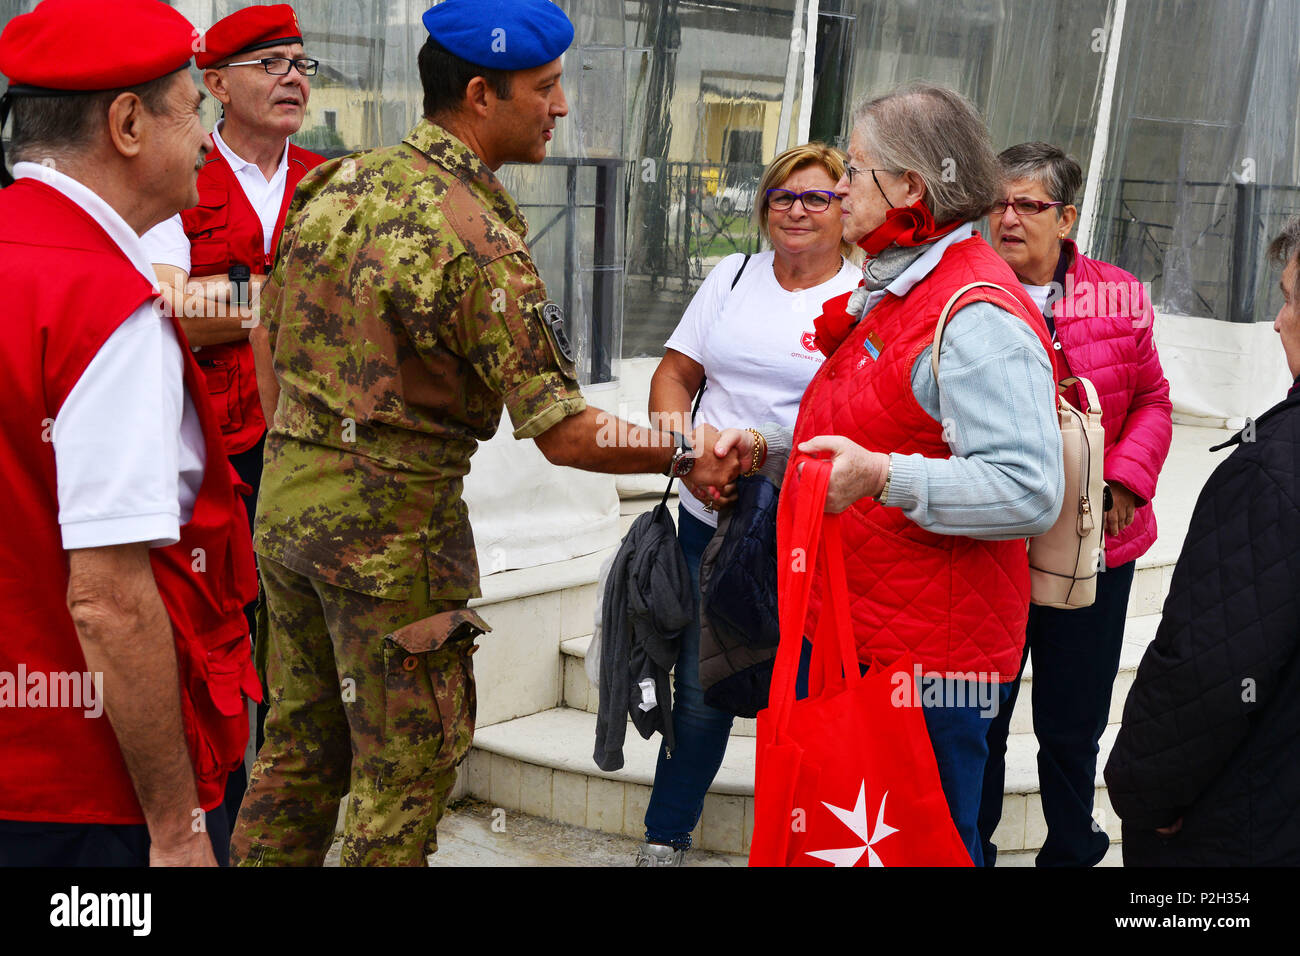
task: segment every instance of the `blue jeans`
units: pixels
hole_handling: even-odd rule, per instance
[[[1015,686],[1014,682],[991,685],[986,682],[963,681],[922,674],[917,690],[943,790],[958,834],[976,866],[982,866],[982,845],[978,823],[988,746],[989,726],[1004,711]],[[812,645],[805,637],[796,683],[796,699],[807,697]],[[860,665],[865,674],[868,665]]]
[[[1109,836],[1092,819],[1095,778],[1099,739],[1105,729],[1123,641],[1128,600],[1136,562],[1129,562],[1099,575],[1096,602],[1088,608],[1064,609],[1030,606],[1025,653],[1020,672],[1032,655],[1034,667],[1032,686],[1033,727],[1039,747],[1037,761],[1040,791],[1048,835],[1036,858],[1037,866],[1094,866],[1109,849]],[[994,865],[997,849],[990,841],[1000,819],[1003,800],[1007,735],[1016,699],[1015,692],[989,730],[989,756],[980,815],[980,829],[987,865]]]
[[[999,704],[993,712],[978,705],[956,706],[952,704],[936,706],[924,705],[923,712],[937,764],[940,780],[956,828],[976,867],[983,865],[982,843],[978,823],[986,763],[989,756],[988,733],[990,725],[1007,707],[1017,683],[1012,681],[992,686]],[[923,676],[921,682],[922,700],[926,700],[927,691],[935,685],[937,679]],[[948,690],[962,683],[975,692],[974,682],[938,681]]]
[[[696,597],[696,621],[683,633],[674,674],[673,727],[676,744],[670,757],[661,743],[653,789],[645,817],[647,841],[685,848],[690,847],[690,836],[701,816],[705,796],[723,760],[733,721],[732,715],[705,705],[699,678],[699,571],[702,554],[714,532],[713,528],[680,509],[678,530],[679,540],[690,574],[692,590]]]

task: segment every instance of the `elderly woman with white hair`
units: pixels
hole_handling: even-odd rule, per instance
[[[919,694],[949,810],[975,865],[982,863],[977,821],[987,746],[987,725],[1018,673],[1030,598],[1025,539],[1050,529],[1060,511],[1064,492],[1061,440],[1054,409],[1055,385],[1051,346],[1042,317],[1010,268],[974,229],[999,198],[999,166],[982,119],[969,100],[946,88],[917,84],[865,102],[855,111],[846,175],[837,183],[846,240],[858,242],[868,257],[860,289],[827,302],[817,323],[817,343],[827,357],[803,397],[792,441],[799,452],[829,454],[834,462],[826,510],[841,513],[852,621],[860,662],[889,664],[907,652],[923,670]],[[945,305],[964,287],[975,281],[994,283],[962,294],[940,345],[937,378],[930,362],[936,326]],[[821,588],[816,581],[804,634],[816,634]],[[752,446],[748,432],[727,430],[716,447]],[[798,481],[787,469],[782,496],[798,496]]]

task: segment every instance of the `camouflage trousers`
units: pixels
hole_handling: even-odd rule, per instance
[[[334,839],[340,798],[350,792],[344,826],[341,865],[422,865],[437,848],[435,831],[473,734],[476,699],[470,655],[482,622],[460,602],[437,602],[427,599],[427,578],[419,578],[410,601],[381,600],[296,573],[264,556],[260,560],[268,622],[266,681],[270,696],[265,735],[233,833],[231,862],[240,866],[321,865]]]

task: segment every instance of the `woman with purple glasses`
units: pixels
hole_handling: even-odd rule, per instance
[[[839,202],[833,188],[846,169],[844,154],[818,142],[783,151],[767,167],[757,188],[756,220],[771,248],[750,257],[736,254],[723,259],[705,279],[666,345],[665,355],[652,378],[649,405],[650,414],[680,416],[688,431],[693,399],[708,377],[696,421],[721,429],[768,422],[780,428],[759,426],[760,432],[790,434],[804,390],[824,358],[813,342],[814,322],[823,302],[857,286],[861,271],[845,257],[853,248],[843,243]],[[661,749],[645,821],[647,841],[637,856],[637,866],[679,866],[702,812],[704,797],[723,761],[733,715],[705,705],[698,672],[700,636],[697,605],[696,623],[683,634],[674,680],[673,725],[676,744],[670,756]],[[716,511],[735,500],[734,486],[719,488],[696,485],[687,474],[680,505],[679,539],[697,592],[701,557],[718,523]],[[702,424],[695,448],[711,447],[717,434]],[[779,484],[779,469],[767,476]]]

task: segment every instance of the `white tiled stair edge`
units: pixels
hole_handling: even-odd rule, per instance
[[[598,569],[612,549],[605,550],[552,564],[490,575],[482,578],[483,597],[470,602],[493,630],[478,639],[479,650],[473,658],[478,691],[478,727],[486,726],[556,707],[561,702],[562,656],[559,651],[562,641],[591,633]]]
[[[643,739],[629,726],[624,748],[625,766],[612,774],[599,770],[593,762],[596,716],[563,707],[476,731],[474,746],[460,772],[453,796],[469,795],[506,809],[512,809],[578,826],[640,838],[644,837],[644,815],[649,801],[661,738]],[[700,847],[731,853],[748,853],[752,824],[754,741],[752,737],[732,739],[692,839]]]
[[[492,574],[481,578],[482,597],[469,602],[493,629],[478,640],[480,648],[473,659],[478,690],[478,727],[483,727],[556,707],[562,703],[563,657],[559,650],[562,641],[591,634],[598,572],[605,559],[617,549],[611,548],[550,564]],[[653,506],[658,499],[639,498],[624,501],[628,525],[636,514]]]
[[[641,837],[659,747],[658,737],[647,742],[631,731],[624,747],[625,767],[614,773],[601,772],[592,761],[596,716],[568,708],[558,708],[482,729],[461,771],[454,796],[469,795],[508,810],[515,810],[605,832]],[[729,854],[748,852],[753,816],[754,738],[733,735],[717,779],[706,799],[703,816],[694,836],[697,846]],[[1031,735],[1015,734],[1009,738],[1003,816],[993,841],[1006,851],[1037,850],[1047,834],[1037,787],[1036,742]],[[1095,816],[1115,844],[1121,831],[1108,801],[1102,771],[1119,727],[1111,725],[1102,736],[1096,781]]]
[[[1117,675],[1114,683],[1107,723],[1119,723],[1124,705],[1146,647],[1154,637],[1160,619],[1155,614],[1128,619]],[[563,656],[563,690],[560,705],[594,714],[598,713],[599,698],[597,688],[589,681],[585,669],[585,657],[592,636],[587,636],[566,640],[560,645]],[[1010,734],[1032,733],[1032,661],[1022,675],[1020,691],[1010,727]],[[755,734],[755,720],[738,718],[734,723],[732,734],[751,737]]]
[[[1127,613],[1129,618],[1146,615],[1160,614],[1171,583],[1176,558],[1158,564],[1149,555],[1138,560],[1130,592]]]

